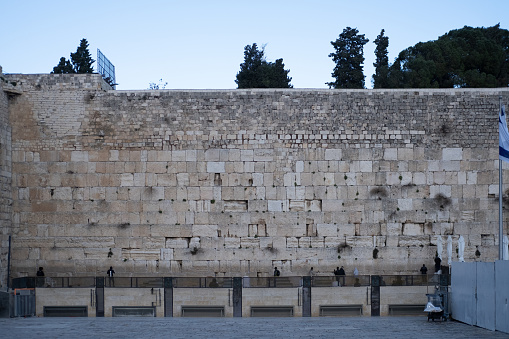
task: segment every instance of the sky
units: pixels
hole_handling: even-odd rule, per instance
[[[180,0],[154,1],[108,0],[96,1],[25,0],[21,1],[3,1],[0,5],[0,65],[5,73],[50,73],[61,57],[69,58],[79,45],[81,39],[87,38],[93,59],[97,58],[97,47],[115,65],[117,90],[140,90],[149,88],[150,83],[167,83],[166,89],[233,89],[237,87],[235,79],[244,58],[244,46],[254,44],[265,47],[265,55],[268,62],[282,58],[294,88],[329,88],[325,83],[335,80],[330,76],[335,65],[328,55],[334,51],[331,44],[346,27],[357,28],[369,41],[364,47],[364,69],[366,88],[372,87],[375,40],[383,28],[389,39],[389,61],[393,61],[401,51],[418,43],[434,40],[451,30],[465,27],[489,27],[500,23],[501,28],[509,29],[509,0],[429,0],[423,1],[381,0],[316,0],[312,1],[262,0],[253,1],[231,0]]]

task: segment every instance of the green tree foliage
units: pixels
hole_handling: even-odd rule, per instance
[[[57,66],[54,67],[52,73],[58,74],[59,73],[74,73],[74,71],[71,62],[63,57],[62,58],[61,56],[60,61]]]
[[[389,82],[387,87],[398,88],[454,88],[497,87],[507,87],[509,83],[509,30],[501,29],[499,25],[486,28],[474,28],[466,26],[461,29],[453,30],[433,41],[417,44],[402,51],[389,69]]]
[[[292,78],[288,76],[289,70],[285,70],[284,67],[283,59],[277,59],[274,63],[266,61],[264,54],[264,49],[259,50],[257,44],[254,42],[252,46],[248,45],[244,47],[244,62],[240,66],[240,71],[237,73],[235,82],[237,83],[239,89],[244,88],[290,88],[294,87],[290,83]]]
[[[336,65],[331,76],[336,79],[335,81],[326,83],[329,87],[338,88],[364,88],[365,83],[363,71],[364,56],[363,55],[363,47],[369,40],[365,38],[365,34],[357,34],[360,32],[355,28],[346,27],[335,41],[330,41],[336,52],[328,54],[331,57]]]
[[[388,87],[389,62],[388,61],[388,52],[389,38],[383,34],[386,32],[382,29],[380,34],[379,34],[374,42],[376,46],[375,51],[376,61],[372,64],[375,68],[375,73],[372,78],[373,82],[373,88],[384,88]]]
[[[92,64],[96,61],[92,59],[92,58],[90,53],[88,49],[88,43],[86,39],[82,39],[80,42],[80,46],[77,49],[75,53],[71,53],[71,58],[75,72],[80,74],[85,73],[93,73],[93,69]]]
[[[92,64],[96,61],[92,59],[92,58],[90,53],[88,49],[88,43],[86,39],[82,39],[75,53],[70,53],[70,60],[67,60],[63,57],[61,57],[58,65],[54,67],[52,73],[93,73],[93,69]]]

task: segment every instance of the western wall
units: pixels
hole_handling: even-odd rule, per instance
[[[445,247],[449,234],[453,241],[453,262],[458,260],[458,238],[465,238],[465,261],[492,261],[498,259],[498,122],[499,96],[504,104],[509,102],[509,89],[456,89],[350,90],[298,89],[111,91],[100,75],[34,75],[2,74],[0,95],[1,169],[2,287],[7,281],[7,236],[12,235],[10,277],[34,276],[38,266],[43,266],[47,276],[103,276],[111,265],[119,276],[268,276],[276,265],[284,275],[306,275],[313,266],[315,274],[331,274],[335,267],[343,265],[350,276],[356,266],[361,274],[416,274],[423,263],[432,271],[439,240],[443,241],[442,265],[449,265]]]

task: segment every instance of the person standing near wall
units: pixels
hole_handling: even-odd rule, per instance
[[[437,255],[434,260],[435,264],[435,273],[437,274],[441,274],[441,260],[439,256]]]
[[[109,286],[111,287],[115,285],[114,282],[114,277],[113,277],[115,273],[115,272],[112,267],[111,265],[109,269],[107,272],[107,273],[109,280]]]
[[[45,273],[44,275],[43,267],[39,267],[39,268],[36,274],[37,278],[36,277],[37,285],[35,286],[39,287],[43,287],[44,285],[44,279]]]

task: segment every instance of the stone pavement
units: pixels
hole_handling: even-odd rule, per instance
[[[351,317],[281,318],[143,318],[137,317],[119,318],[22,318],[0,319],[0,337],[5,338],[158,338],[268,338],[276,337],[287,338],[330,338],[334,337],[355,338],[434,338],[445,338],[449,339],[462,338],[509,338],[509,334],[495,332],[453,321],[441,322],[428,322],[426,315],[416,317]]]

